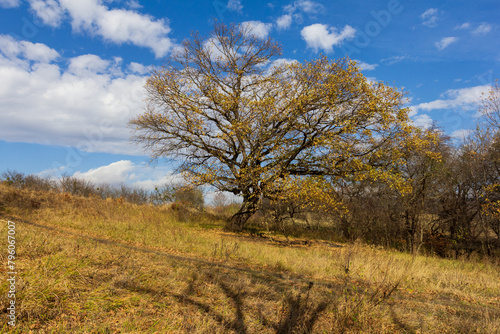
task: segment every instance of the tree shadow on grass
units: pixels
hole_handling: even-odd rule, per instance
[[[189,304],[196,307],[200,310],[209,315],[219,323],[225,328],[231,329],[238,333],[247,333],[247,329],[245,324],[243,310],[243,305],[238,296],[236,299],[233,294],[233,300],[236,304],[235,305],[235,318],[232,320],[227,318],[218,312],[211,306],[205,303],[200,302],[193,299],[185,295],[173,294],[174,297],[180,302],[184,304]]]
[[[153,284],[160,288],[138,282],[133,272],[129,275],[121,273],[114,278],[114,286],[138,293],[149,295],[157,301],[162,302],[172,298],[184,306],[192,306],[216,321],[223,328],[239,333],[256,332],[255,327],[260,331],[280,333],[311,333],[315,326],[330,330],[328,321],[320,321],[329,306],[336,303],[334,300],[326,298],[325,292],[336,291],[343,294],[342,283],[312,281],[301,275],[287,272],[285,275],[281,270],[255,269],[240,265],[166,253],[149,248],[130,245],[123,242],[90,236],[75,232],[63,231],[57,228],[23,220],[18,220],[27,224],[80,239],[122,249],[128,252],[136,252],[150,255],[152,261],[157,261],[172,268],[180,267],[191,273],[191,278],[174,277],[175,284],[186,283],[187,289],[182,293],[174,293],[163,286],[161,276],[156,276]],[[222,302],[229,305],[225,313],[220,311],[218,305]],[[199,284],[201,280],[205,286],[208,280],[210,287],[206,289]],[[265,305],[261,310],[256,304]],[[221,331],[221,327],[209,329]],[[405,331],[404,323],[399,326]],[[378,296],[376,290],[372,297]]]
[[[265,284],[266,289],[271,288],[264,297],[261,291],[252,291],[251,285],[241,283],[238,273],[232,273],[215,268],[201,268],[196,265],[190,278],[186,281],[187,287],[180,293],[162,291],[142,286],[134,281],[124,287],[130,291],[145,293],[155,297],[164,297],[170,295],[182,305],[194,307],[216,321],[222,327],[233,332],[245,334],[252,332],[248,327],[247,322],[252,319],[268,330],[277,334],[298,333],[311,333],[321,315],[330,304],[326,301],[315,301],[310,294],[314,283],[309,283],[307,287],[303,284],[297,288],[305,291],[293,293],[292,288],[283,289],[282,283],[277,280],[266,280],[261,277],[252,277],[252,285]],[[220,297],[229,301],[230,315],[224,314],[217,309],[217,304],[212,301],[208,302],[201,300],[210,298],[199,293],[200,285],[214,284],[221,293]],[[251,296],[263,298],[268,302],[273,302],[281,305],[277,319],[271,319],[273,314],[269,315],[270,310],[258,308],[247,303],[247,297]]]
[[[321,314],[325,311],[329,304],[328,302],[322,301],[315,305],[313,303],[309,303],[309,293],[308,291],[306,298],[299,294],[296,296],[288,296],[286,299],[286,304],[284,308],[286,311],[281,313],[283,316],[276,328],[276,334],[299,333],[311,333],[316,322]]]
[[[393,323],[398,326],[400,330],[404,331],[406,333],[416,333],[416,332],[418,328],[415,328],[410,325],[406,323],[400,318],[398,316],[395,311],[393,307],[391,306],[390,308],[391,316]]]
[[[222,274],[217,268],[216,271],[208,273],[206,277],[210,277],[214,283],[218,286],[228,300],[231,302],[233,315],[232,320],[215,311],[210,305],[196,301],[185,294],[178,294],[173,296],[181,302],[195,306],[204,312],[209,315],[226,328],[231,329],[238,333],[248,333],[248,328],[244,320],[256,317],[260,324],[278,334],[297,333],[311,333],[321,314],[327,309],[329,302],[325,301],[316,302],[309,296],[314,283],[309,283],[307,287],[301,286],[302,289],[306,288],[308,292],[295,294],[286,290],[284,299],[276,299],[277,296],[283,295],[283,290],[280,282],[259,279],[260,283],[264,283],[275,291],[266,298],[282,304],[279,316],[278,321],[273,321],[263,314],[262,309],[258,308],[255,313],[251,314],[251,307],[245,303],[245,298],[252,294],[249,287],[245,287],[238,283],[237,278],[227,274]],[[192,290],[189,285],[186,292]]]

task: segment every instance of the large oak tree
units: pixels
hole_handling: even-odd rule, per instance
[[[333,61],[323,57],[302,63],[280,59],[281,49],[272,39],[260,39],[249,26],[215,24],[212,34],[204,39],[196,33],[168,56],[163,66],[152,71],[146,85],[148,106],[144,113],[130,122],[136,131],[135,139],[149,150],[154,158],[169,157],[182,161],[181,170],[197,184],[209,184],[222,191],[228,191],[243,197],[241,209],[231,219],[228,226],[239,231],[256,211],[261,197],[294,196],[326,196],[338,178],[355,175],[362,177],[390,178],[397,174],[391,168],[400,157],[398,148],[413,130],[408,121],[408,110],[402,107],[402,93],[381,83],[370,82],[361,74],[353,61],[346,59]]]

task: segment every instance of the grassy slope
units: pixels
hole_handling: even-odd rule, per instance
[[[261,238],[222,232],[223,221],[208,214],[93,199],[17,190],[0,184],[0,261],[7,263],[7,219],[17,222],[17,262],[20,279],[17,283],[17,299],[20,304],[18,326],[14,329],[4,326],[3,331],[53,333],[95,332],[108,333],[246,333],[337,332],[412,333],[470,332],[491,333],[500,332],[500,269],[497,263],[417,257],[361,245],[334,245],[316,242],[305,246],[287,246]],[[3,277],[0,283],[0,305],[2,309],[2,325],[6,323],[7,283]]]

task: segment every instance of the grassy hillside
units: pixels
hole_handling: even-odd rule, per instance
[[[0,283],[0,306],[2,310],[2,331],[22,333],[238,333],[491,333],[500,332],[500,264],[495,260],[448,260],[430,257],[420,257],[357,244],[335,244],[318,240],[301,240],[223,232],[224,220],[218,216],[177,206],[158,207],[132,204],[118,200],[79,197],[53,192],[38,192],[0,185],[0,256],[3,274]],[[7,325],[7,244],[7,220],[16,222],[17,272],[16,293],[18,322],[14,328]]]

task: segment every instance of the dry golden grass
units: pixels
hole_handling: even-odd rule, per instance
[[[222,232],[223,221],[212,215],[178,207],[155,207],[53,193],[39,193],[0,185],[0,258],[5,268],[7,252],[7,220],[16,221],[19,279],[17,283],[18,323],[14,329],[6,325],[7,283],[3,277],[0,286],[0,306],[2,310],[2,325],[5,332],[32,333],[311,333],[495,333],[500,331],[500,266],[492,261],[449,260],[410,255],[362,245],[336,245],[320,242],[287,246],[272,239]]]

